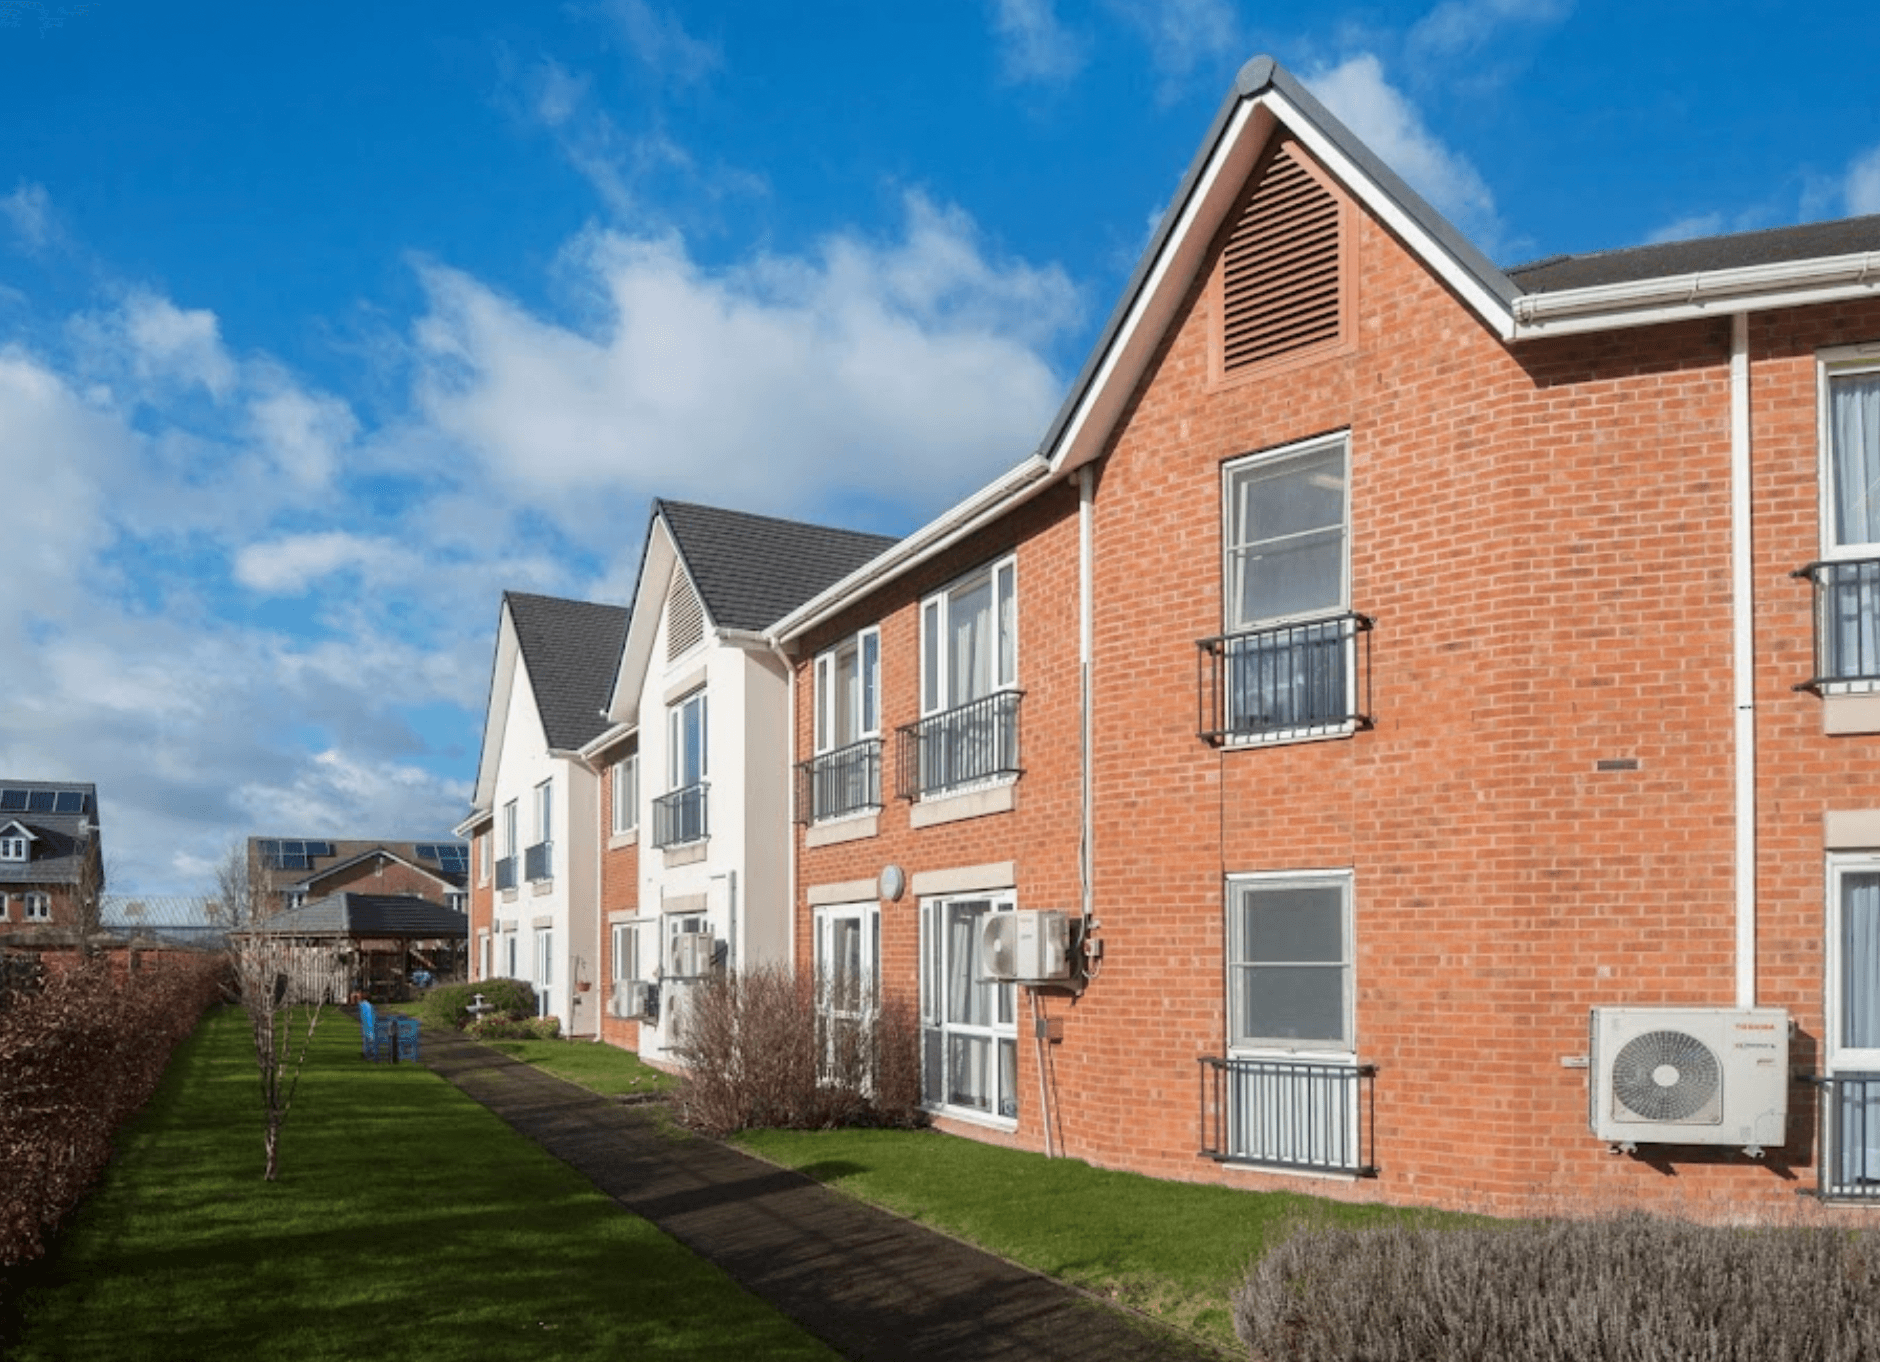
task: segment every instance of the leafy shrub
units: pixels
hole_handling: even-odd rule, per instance
[[[440,985],[426,993],[419,1004],[420,1014],[424,1020],[439,1027],[450,1026],[464,1030],[472,1018],[466,1010],[479,992],[493,1009],[487,1017],[533,1018],[539,1009],[534,988],[528,982],[512,979],[488,979],[476,982]]]
[[[48,974],[35,992],[18,992],[0,1013],[0,1202],[0,1265],[15,1264],[42,1254],[46,1236],[73,1207],[109,1159],[112,1135],[152,1094],[176,1045],[190,1034],[217,993],[224,966],[217,956],[167,961],[162,968],[128,972],[101,958]]]
[[[715,979],[692,989],[683,1006],[682,1041],[686,1064],[674,1101],[675,1116],[686,1125],[718,1136],[749,1128],[829,1129],[844,1126],[913,1126],[925,1123],[920,1107],[918,1028],[914,1010],[899,999],[872,1000],[865,1006],[850,998],[840,1010],[851,1018],[832,1021],[830,1003],[845,1001],[824,997],[819,1008],[816,984],[779,967],[768,966]]]
[[[1880,1236],[1827,1228],[1728,1229],[1698,1226],[1634,1213],[1616,1218],[1538,1222],[1484,1229],[1302,1227],[1265,1253],[1233,1300],[1235,1328],[1254,1356],[1281,1362],[1462,1362],[1667,1362],[1679,1358],[1717,1362],[1853,1362],[1880,1357]]]
[[[491,1013],[473,1022],[466,1028],[466,1034],[477,1040],[522,1040],[533,1039],[552,1040],[560,1037],[560,1023],[557,1017],[517,1017],[512,1015]]]

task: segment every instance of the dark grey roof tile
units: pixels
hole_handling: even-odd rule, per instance
[[[506,591],[503,598],[508,605],[549,746],[558,749],[576,749],[608,727],[601,712],[607,704],[631,612],[623,607]]]
[[[1880,215],[1876,215],[1573,255],[1556,255],[1510,268],[1506,272],[1525,293],[1543,293],[1769,264],[1880,251]]]
[[[714,623],[721,628],[754,631],[763,629],[895,544],[895,538],[748,513],[660,499],[654,502],[654,514],[664,518],[688,571]]]

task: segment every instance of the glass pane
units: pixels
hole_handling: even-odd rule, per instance
[[[857,649],[851,645],[837,654],[833,660],[832,677],[833,711],[830,746],[843,747],[853,743],[859,735],[860,687],[859,660]]]
[[[1343,890],[1337,885],[1243,889],[1239,897],[1236,939],[1236,962],[1318,962],[1341,963],[1345,958],[1343,935]]]
[[[998,1042],[999,1074],[998,1111],[1001,1116],[1016,1119],[1018,1115],[1017,1086],[1017,1053],[1015,1040],[1006,1039]]]
[[[1880,1048],[1880,872],[1844,873],[1841,878],[1843,1029],[1841,1044],[1847,1048]]]
[[[983,1037],[950,1035],[947,1039],[948,1073],[948,1100],[950,1104],[987,1111],[994,1110],[993,1074],[991,1068],[991,1042]]]
[[[942,707],[943,699],[940,692],[941,662],[940,602],[934,599],[923,606],[923,626],[922,659],[923,663],[922,704],[923,713],[934,712]]]
[[[982,578],[973,584],[957,589],[948,600],[949,630],[948,707],[957,707],[990,693],[993,688],[993,653],[992,584],[990,578]]]
[[[1283,459],[1253,464],[1233,474],[1237,522],[1233,527],[1233,543],[1242,547],[1311,530],[1343,526],[1345,501],[1344,452],[1340,445]]]
[[[871,632],[863,636],[861,647],[861,728],[864,733],[879,732],[879,635]]]
[[[1254,966],[1234,968],[1232,978],[1236,1041],[1287,1041],[1345,1044],[1344,969],[1338,966]]]
[[[1834,542],[1838,547],[1880,543],[1880,373],[1836,378],[1830,383],[1833,454],[1833,520]]]
[[[1003,686],[1016,685],[1016,628],[1015,565],[1009,563],[999,569],[997,574],[998,616],[998,643],[999,663],[997,684]]]

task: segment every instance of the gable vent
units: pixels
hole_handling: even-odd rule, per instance
[[[702,640],[704,627],[702,603],[683,568],[675,566],[668,593],[667,612],[667,661],[675,660]]]
[[[1339,338],[1341,321],[1340,204],[1333,194],[1299,162],[1290,143],[1276,153],[1228,238],[1221,265],[1222,369],[1227,374]]]

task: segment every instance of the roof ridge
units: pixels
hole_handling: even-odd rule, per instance
[[[696,511],[762,521],[773,524],[837,534],[899,542],[899,537],[822,522],[804,520],[733,508],[666,498],[654,498],[655,513],[668,509]]]

